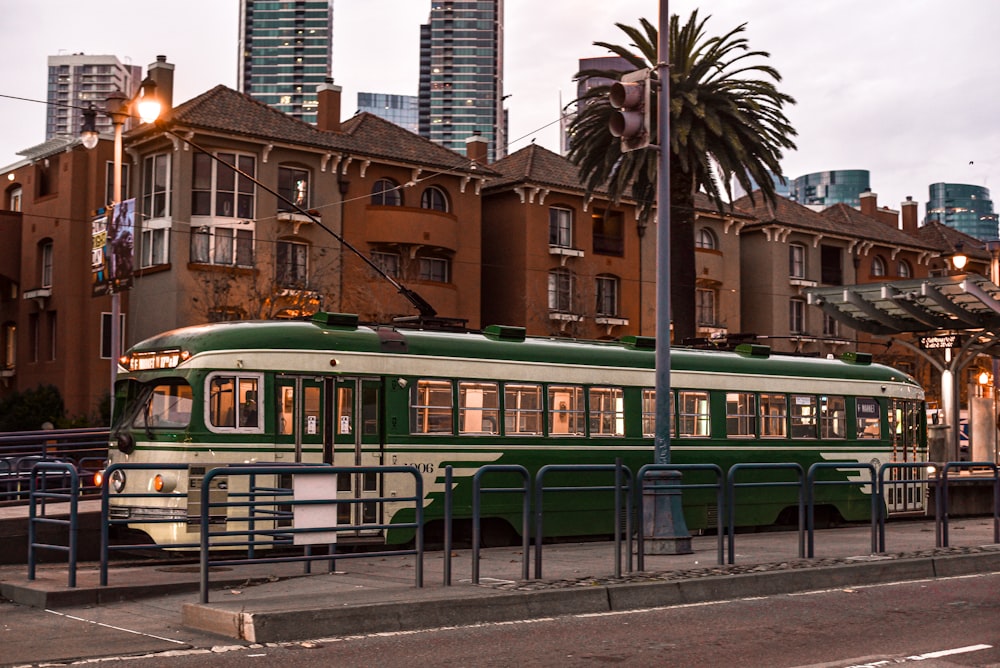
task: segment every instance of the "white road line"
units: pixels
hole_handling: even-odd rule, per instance
[[[163,641],[180,645],[190,645],[186,642],[154,635],[130,629],[114,626],[99,622],[63,613],[46,608],[46,612],[69,619],[80,621],[107,628],[143,636]]]
[[[978,644],[964,647],[938,651],[907,657],[908,660],[922,660],[938,658],[952,655],[968,653],[992,648],[992,645],[982,644]]]

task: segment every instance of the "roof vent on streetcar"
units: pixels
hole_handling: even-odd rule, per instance
[[[654,350],[656,346],[656,342],[655,337],[636,335],[631,335],[627,336],[621,337],[620,341],[626,348],[635,349]]]
[[[744,343],[737,345],[735,349],[736,353],[744,357],[761,358],[769,358],[771,350],[770,346],[759,344]]]
[[[853,352],[850,351],[843,353],[840,359],[846,363],[860,365],[870,365],[872,362],[872,354],[863,352]]]
[[[312,323],[330,328],[354,330],[357,329],[359,318],[357,314],[349,314],[322,312],[318,312],[312,318]]]
[[[521,342],[525,340],[526,336],[526,329],[523,327],[503,325],[490,325],[483,329],[483,335],[490,340],[499,341],[514,341]]]

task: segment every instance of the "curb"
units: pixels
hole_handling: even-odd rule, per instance
[[[806,568],[789,568],[732,575],[713,575],[682,580],[579,584],[551,589],[497,592],[491,589],[474,596],[469,595],[418,599],[420,592],[411,592],[405,601],[332,607],[326,602],[291,610],[267,610],[268,601],[246,601],[240,606],[185,604],[182,609],[182,625],[226,637],[255,643],[278,642],[381,632],[406,631],[581,614],[623,611],[760,596],[779,595],[813,590],[958,576],[1000,570],[1000,553],[977,554],[879,560]]]

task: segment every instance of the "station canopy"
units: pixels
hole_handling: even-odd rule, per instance
[[[970,353],[1000,356],[1000,288],[982,275],[969,274],[833,287],[811,288],[804,290],[810,304],[820,307],[829,316],[856,330],[880,336],[891,336],[906,333],[928,337],[938,334],[958,334],[967,338],[963,347]]]

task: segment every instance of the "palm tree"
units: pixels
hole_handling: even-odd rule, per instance
[[[764,63],[749,63],[747,59],[770,56],[767,52],[749,50],[743,24],[720,37],[708,37],[704,29],[708,18],[699,21],[697,9],[682,27],[676,14],[670,18],[670,108],[671,303],[675,341],[695,337],[694,194],[700,189],[705,191],[721,211],[731,200],[731,184],[734,179],[749,193],[757,186],[769,202],[776,198],[772,174],[780,174],[781,149],[795,149],[792,138],[796,133],[782,111],[785,104],[795,104],[791,97],[777,90],[773,82],[781,82],[780,73]],[[578,166],[588,191],[605,188],[613,201],[630,195],[639,205],[640,225],[650,219],[656,200],[658,153],[651,149],[623,152],[608,128],[608,120],[613,110],[608,101],[609,85],[595,87],[576,101],[579,112],[570,126],[571,146],[568,158]],[[594,42],[621,57],[637,69],[649,67],[656,73],[658,30],[649,21],[641,18],[641,29],[618,23],[618,27],[630,38],[634,49],[604,42]],[[581,70],[576,79],[598,77],[617,81],[623,72],[607,70]]]

